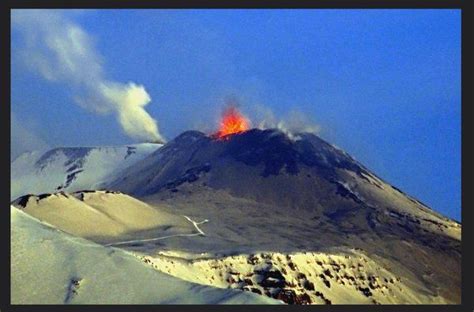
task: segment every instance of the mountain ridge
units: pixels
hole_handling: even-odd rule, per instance
[[[60,147],[42,152],[29,152],[21,154],[11,164],[12,181],[11,186],[11,200],[29,193],[39,194],[60,191],[77,191],[83,189],[93,189],[99,183],[148,155],[161,146],[160,144],[143,143],[121,146],[91,147]]]

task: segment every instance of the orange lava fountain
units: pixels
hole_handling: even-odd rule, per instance
[[[248,119],[237,110],[234,106],[230,106],[224,110],[220,124],[220,128],[218,132],[213,135],[213,137],[220,138],[224,137],[228,135],[237,133],[245,131],[249,129],[249,123]]]

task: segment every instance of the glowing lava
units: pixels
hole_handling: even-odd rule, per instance
[[[220,128],[218,132],[213,135],[218,138],[221,138],[228,135],[245,131],[249,129],[249,123],[248,119],[237,110],[234,106],[230,106],[224,110],[220,124]]]

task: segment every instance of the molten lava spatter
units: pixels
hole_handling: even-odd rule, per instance
[[[226,108],[222,115],[222,118],[220,124],[220,128],[218,132],[213,135],[214,137],[221,138],[228,135],[245,131],[249,129],[249,122],[247,118],[238,111],[235,107],[231,106],[231,107]]]

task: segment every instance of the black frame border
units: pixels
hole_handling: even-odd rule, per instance
[[[474,312],[474,271],[472,267],[474,263],[472,247],[474,247],[473,214],[466,191],[469,182],[466,173],[470,166],[469,160],[473,158],[466,146],[466,133],[470,133],[466,117],[470,104],[474,103],[473,94],[474,81],[473,72],[473,64],[474,50],[472,44],[474,40],[473,1],[469,0],[315,0],[292,1],[288,0],[244,0],[229,2],[214,0],[121,0],[117,1],[107,0],[72,0],[65,2],[57,0],[8,0],[2,3],[2,50],[6,52],[2,56],[2,90],[1,95],[3,104],[0,111],[3,142],[10,145],[11,132],[10,125],[11,60],[10,21],[10,10],[23,8],[66,9],[78,8],[103,9],[149,8],[166,9],[261,9],[265,8],[282,9],[460,9],[462,26],[461,61],[462,110],[461,121],[462,143],[461,147],[462,185],[462,244],[462,301],[460,305],[346,305],[282,306],[234,305],[230,306],[208,305],[83,305],[77,306],[55,305],[10,305],[10,238],[10,213],[6,206],[1,209],[1,237],[3,250],[1,272],[2,291],[0,295],[0,311],[89,311],[201,311],[280,311],[429,311],[465,311]],[[10,194],[10,182],[7,178],[10,174],[10,153],[5,152],[0,155],[4,167],[3,173],[2,197],[9,200]]]

